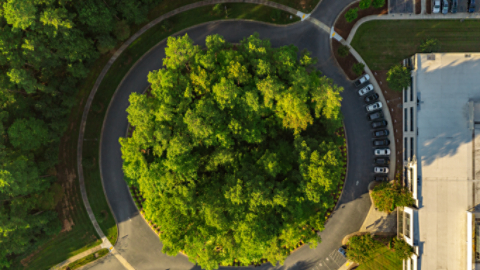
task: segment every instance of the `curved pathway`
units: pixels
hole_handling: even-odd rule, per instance
[[[333,260],[328,260],[340,245],[344,235],[357,231],[362,224],[370,206],[367,190],[367,186],[373,176],[371,172],[373,155],[370,145],[371,141],[370,130],[365,115],[363,103],[332,57],[328,30],[333,25],[334,19],[349,1],[343,0],[338,1],[324,0],[312,14],[310,20],[287,26],[275,26],[262,23],[239,21],[212,22],[200,25],[181,32],[176,35],[188,34],[196,43],[202,45],[207,35],[218,33],[231,42],[236,42],[255,32],[260,32],[260,37],[270,39],[274,47],[294,43],[300,50],[308,48],[319,61],[317,66],[327,76],[333,79],[336,84],[344,87],[342,108],[348,141],[349,168],[345,187],[335,213],[326,225],[325,230],[321,233],[322,243],[314,250],[305,246],[288,257],[284,266],[273,267],[269,264],[262,265],[262,269],[278,268],[313,269],[336,269],[340,266]],[[148,85],[146,78],[149,71],[161,68],[165,43],[164,40],[139,60],[123,80],[111,102],[104,123],[104,130],[101,140],[101,163],[103,182],[108,200],[118,224],[119,234],[115,250],[133,269],[186,269],[197,268],[183,256],[169,257],[161,252],[162,245],[157,236],[148,226],[139,214],[132,200],[123,178],[121,154],[118,138],[124,136],[128,124],[125,110],[128,106],[128,98],[131,92],[142,92]],[[108,256],[90,265],[85,269],[126,269],[114,256]],[[97,87],[108,69],[107,67],[97,81]],[[87,105],[90,105],[96,90],[94,89]],[[330,10],[319,10],[326,5]],[[363,152],[364,145],[369,145]],[[80,160],[79,172],[82,169]],[[110,66],[115,59],[109,61]],[[334,3],[329,6],[327,2]]]

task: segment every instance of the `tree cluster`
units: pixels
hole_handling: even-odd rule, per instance
[[[382,257],[387,255],[382,250],[387,246],[383,243],[375,239],[373,235],[369,234],[366,234],[358,236],[354,236],[349,239],[347,250],[347,258],[350,260],[359,264],[363,264],[373,260],[382,261]],[[395,238],[390,239],[388,245],[389,249],[394,252],[392,254],[400,260],[404,260],[410,258],[413,253],[413,248],[401,238],[393,237]]]
[[[396,65],[392,67],[391,67],[389,71],[387,73],[387,82],[389,87],[393,90],[399,92],[401,92],[411,84],[411,72],[408,68],[403,66],[404,65]]]
[[[12,257],[21,253],[38,241],[58,232],[61,227],[54,209],[61,196],[54,196],[62,193],[61,186],[54,184],[56,180],[55,166],[58,160],[59,140],[67,126],[67,118],[74,103],[78,84],[88,75],[90,65],[100,54],[114,47],[118,40],[124,40],[130,35],[129,24],[140,23],[146,20],[148,9],[155,0],[4,0],[0,4],[0,97],[0,269],[10,267]]]
[[[392,212],[396,207],[401,206],[406,206],[413,205],[414,201],[411,193],[406,186],[402,186],[397,180],[394,184],[386,183],[382,183],[374,187],[373,191],[371,192],[371,196],[376,207],[381,211],[388,212]]]
[[[131,137],[120,139],[126,179],[130,184],[139,188],[145,199],[143,206],[147,218],[160,226],[164,252],[172,256],[182,251],[205,269],[214,269],[220,265],[257,263],[265,258],[272,263],[281,262],[298,243],[309,243],[314,248],[319,240],[316,231],[323,229],[327,211],[334,207],[334,194],[341,182],[345,164],[340,148],[345,141],[335,133],[342,127],[340,88],[313,67],[315,62],[307,51],[299,56],[295,46],[272,48],[269,41],[260,39],[257,34],[244,39],[235,47],[218,35],[207,36],[205,49],[195,45],[188,36],[168,39],[163,69],[151,72],[148,77],[152,87],[145,95],[131,94],[128,120],[135,129]]]

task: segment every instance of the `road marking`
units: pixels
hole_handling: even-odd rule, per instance
[[[120,255],[112,246],[112,253],[123,266],[128,270],[136,270]]]
[[[330,34],[330,30],[332,30],[326,25],[320,21],[312,17],[307,17],[309,18],[305,18],[317,26],[321,29]]]
[[[359,182],[358,180],[356,183],[357,187],[359,183]]]

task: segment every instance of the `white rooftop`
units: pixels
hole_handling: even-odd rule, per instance
[[[421,101],[417,115],[418,138],[417,142],[418,174],[421,178],[421,194],[418,215],[420,259],[421,269],[466,269],[466,211],[474,206],[472,185],[474,177],[473,140],[473,130],[469,124],[472,116],[469,109],[469,100],[480,98],[480,53],[470,53],[468,58],[465,53],[437,53],[432,61],[432,54],[416,54],[417,72],[416,88]]]

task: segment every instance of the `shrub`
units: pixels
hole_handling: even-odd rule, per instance
[[[372,6],[376,8],[380,8],[384,6],[385,4],[385,0],[373,0],[372,2]]]
[[[356,18],[357,20],[358,14],[358,9],[356,8],[351,8],[353,9],[349,9],[345,15],[345,18],[347,22],[353,22]]]
[[[400,259],[403,260],[410,258],[413,253],[413,248],[407,243],[402,239],[398,238],[395,238],[394,241],[394,248],[395,256]]]
[[[372,0],[361,0],[359,4],[359,8],[361,9],[365,9],[369,8],[372,4]]]
[[[212,12],[213,14],[218,16],[219,15],[221,14],[222,10],[222,4],[217,4],[213,6]]]
[[[361,75],[364,71],[365,65],[362,63],[357,63],[355,64],[354,64],[352,68],[353,72],[357,75]]]
[[[108,35],[106,36],[102,36],[98,38],[97,45],[96,44],[98,51],[102,54],[106,53],[108,52],[114,48],[116,44],[116,40],[110,36]]]
[[[440,45],[438,40],[434,38],[430,38],[432,39],[426,39],[425,42],[424,40],[420,46],[420,51],[424,53],[428,53],[437,52],[440,50]]]
[[[401,206],[405,206],[412,205],[414,202],[412,195],[408,188],[403,186],[397,181],[393,184],[387,183],[382,183],[376,186],[373,190],[371,195],[374,202],[375,207],[379,210],[385,212],[389,212],[393,211],[396,207]]]
[[[349,48],[350,50],[349,46],[343,45],[341,45],[338,49],[337,51],[340,57],[345,57],[349,55]]]
[[[347,250],[347,258],[350,260],[360,264],[366,262],[376,255],[377,251],[381,246],[381,244],[373,239],[373,237],[369,234],[358,236],[354,236],[349,239]]]
[[[410,85],[411,77],[410,70],[405,67],[401,65],[397,65],[393,67],[387,72],[387,79],[388,85],[392,90],[401,92],[402,90]]]
[[[130,28],[126,21],[124,20],[120,21],[118,21],[114,30],[114,34],[116,38],[120,41],[126,40],[130,35]]]
[[[162,31],[166,32],[170,30],[172,26],[172,22],[171,24],[170,20],[166,19],[168,20],[164,20],[161,24]]]

